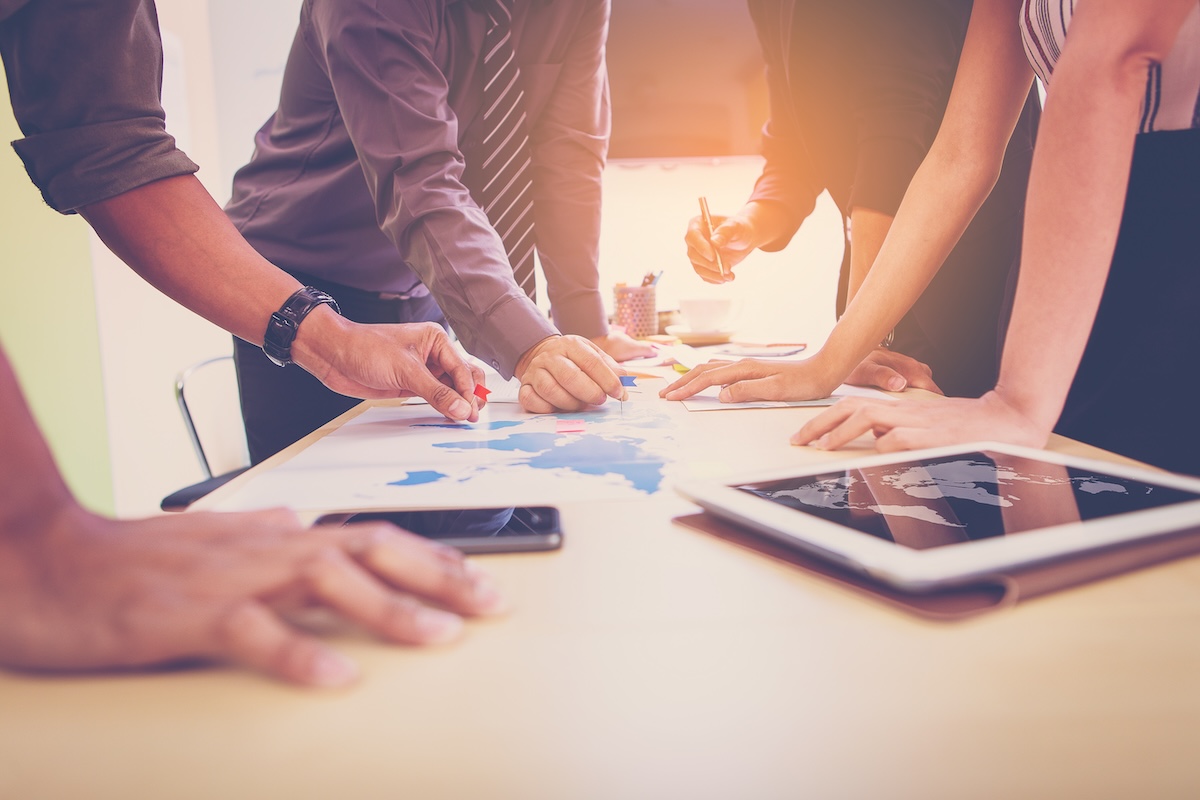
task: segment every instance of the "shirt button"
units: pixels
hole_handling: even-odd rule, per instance
[[[496,370],[499,371],[500,367],[498,361],[494,360],[491,362],[491,366]]]

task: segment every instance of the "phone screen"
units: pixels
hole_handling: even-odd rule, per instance
[[[386,521],[422,536],[442,542],[468,553],[493,553],[552,550],[561,547],[562,539],[558,510],[552,507],[510,507],[504,508],[391,511],[328,515],[317,522],[346,524],[363,521]]]

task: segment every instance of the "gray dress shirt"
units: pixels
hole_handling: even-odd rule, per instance
[[[363,290],[406,293],[428,287],[467,349],[510,376],[521,353],[556,330],[516,285],[500,239],[462,182],[463,167],[480,151],[483,43],[487,17],[468,0],[306,0],[283,79],[279,108],[256,135],[254,158],[236,174],[228,215],[262,255],[283,268]],[[512,39],[524,86],[532,150],[534,210],[539,257],[547,277],[547,289],[558,331],[592,337],[608,332],[597,276],[602,172],[611,125],[604,48],[611,4],[606,0],[530,0],[515,4]]]
[[[195,172],[198,167],[179,150],[166,130],[161,102],[162,51],[156,11],[152,0],[0,0],[0,54],[3,58],[15,117],[25,137],[12,144],[49,206],[65,214],[160,179]]]

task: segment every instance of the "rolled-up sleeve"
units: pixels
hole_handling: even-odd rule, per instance
[[[495,365],[503,375],[511,375],[520,356],[536,342],[557,332],[516,285],[502,242],[462,182],[464,160],[457,142],[458,121],[449,103],[449,87],[433,53],[442,21],[433,2],[377,3],[360,0],[314,0],[305,9],[310,18],[308,46],[325,67],[374,203],[378,224],[433,295],[468,351]]]
[[[159,179],[196,172],[197,166],[179,149],[167,131],[161,102],[162,52],[156,12],[150,0],[111,0],[107,2],[66,2],[62,0],[32,0],[0,25],[0,41],[14,113],[25,137],[12,144],[49,206],[65,214]]]
[[[589,337],[603,336],[609,328],[598,283],[598,268],[603,171],[611,129],[611,112],[605,54],[610,4],[607,0],[596,0],[581,7],[562,65],[522,65],[528,95],[546,93],[546,87],[530,85],[534,82],[554,82],[545,104],[539,111],[531,132],[535,218],[539,257],[547,278],[547,289],[555,323],[562,332]]]

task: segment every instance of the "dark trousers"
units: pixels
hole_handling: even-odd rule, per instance
[[[291,365],[281,368],[269,360],[260,348],[235,338],[235,359],[242,410],[251,462],[256,464],[288,446],[358,404],[360,400],[335,393],[299,366]],[[378,295],[299,275],[297,279],[328,292],[337,301],[344,317],[362,323],[401,323],[433,321],[445,325],[444,316],[431,296],[406,299],[380,299]]]
[[[1200,475],[1200,346],[1200,129],[1142,134],[1137,138],[1127,198],[1113,260],[1096,320],[1056,432],[1171,470]]]

